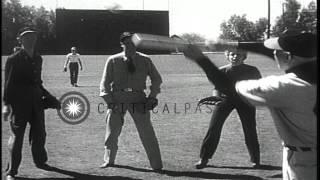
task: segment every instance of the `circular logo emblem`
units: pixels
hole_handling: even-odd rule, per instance
[[[62,105],[61,104],[61,109],[58,113],[59,117],[65,122],[72,125],[79,124],[85,120],[88,116],[90,112],[90,105],[88,100],[84,95],[79,92],[73,91],[69,92],[68,92],[61,96],[60,101]]]

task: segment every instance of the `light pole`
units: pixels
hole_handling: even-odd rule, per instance
[[[144,0],[142,0],[142,10],[144,10]]]
[[[267,32],[267,37],[269,40],[270,36],[270,0],[268,0],[268,19]]]

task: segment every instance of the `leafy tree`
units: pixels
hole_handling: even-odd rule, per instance
[[[49,18],[48,20],[48,24],[49,38],[56,38],[56,15],[55,11],[51,10],[50,10],[47,17]]]
[[[277,17],[276,23],[272,31],[273,35],[278,36],[285,30],[288,29],[296,29],[300,28],[298,23],[296,21],[298,17],[299,11],[300,7],[301,9],[301,4],[299,3],[295,0],[286,0],[285,4],[284,2],[285,10],[281,16]]]
[[[40,37],[39,35],[40,46],[45,50],[51,48],[47,47],[44,47],[44,45],[51,46],[46,44],[54,45],[55,35],[55,12],[51,10],[52,11],[47,11],[44,7],[36,8],[33,6],[22,6],[20,0],[1,0],[2,10],[2,24],[1,28],[2,32],[2,52],[8,53],[12,53],[12,47],[17,45],[16,37],[19,29],[25,26],[30,26],[34,27],[38,30]]]
[[[195,33],[185,33],[180,36],[181,38],[186,40],[192,43],[206,42],[204,41],[206,40],[202,35]]]
[[[305,31],[310,32],[316,33],[317,29],[316,30],[317,18],[317,10],[316,3],[313,1],[311,1],[308,6],[307,8],[303,8],[299,14],[297,21],[298,25],[301,29]]]
[[[247,19],[245,14],[241,16],[237,15],[232,15],[228,21],[225,21],[221,23],[220,28],[222,32],[222,33],[219,38],[222,39],[228,40],[247,41],[255,41],[262,38],[267,24],[267,20],[265,18],[261,18],[255,23],[252,22]]]
[[[24,26],[24,24],[30,21],[30,12],[26,11],[27,10],[23,8],[20,3],[20,0],[10,0],[8,1],[2,0],[2,28],[1,26],[3,40],[2,43],[2,50],[9,51],[9,49],[16,45],[17,45],[16,38],[15,40],[18,30]]]
[[[255,22],[255,27],[258,39],[256,40],[261,39],[265,39],[265,36],[264,36],[268,27],[268,19],[266,18],[261,18]]]

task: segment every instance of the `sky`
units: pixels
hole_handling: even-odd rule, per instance
[[[169,27],[170,35],[176,34],[180,35],[184,33],[196,33],[202,35],[207,39],[214,40],[218,37],[221,32],[220,29],[220,25],[223,21],[227,21],[233,14],[240,15],[246,14],[248,19],[251,21],[255,21],[263,17],[268,18],[268,0],[20,0],[22,5],[26,5],[38,7],[43,6],[47,9],[65,8],[66,9],[108,9],[116,4],[120,5],[121,10],[160,10],[169,11]],[[277,17],[282,14],[282,4],[286,0],[270,0],[271,10],[270,17],[271,25],[273,25]],[[296,0],[305,8],[312,0]]]

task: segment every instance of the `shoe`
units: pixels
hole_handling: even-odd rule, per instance
[[[152,168],[153,171],[161,171],[162,169],[162,167],[158,167],[160,168]]]
[[[7,175],[6,178],[6,180],[15,180],[15,177],[12,175]]]
[[[103,168],[111,167],[115,164],[113,163],[104,162],[103,164],[98,167]]]
[[[45,170],[51,170],[54,168],[48,165],[49,164],[43,163],[45,164],[36,165],[37,168]]]
[[[252,168],[255,169],[259,169],[261,167],[260,163],[252,163]]]
[[[163,168],[152,168],[153,172],[160,173],[160,174],[164,173],[164,172]]]
[[[76,84],[74,84],[74,87],[78,87],[78,85]]]
[[[195,168],[198,169],[202,169],[207,166],[208,160],[209,159],[201,159],[195,164]]]

